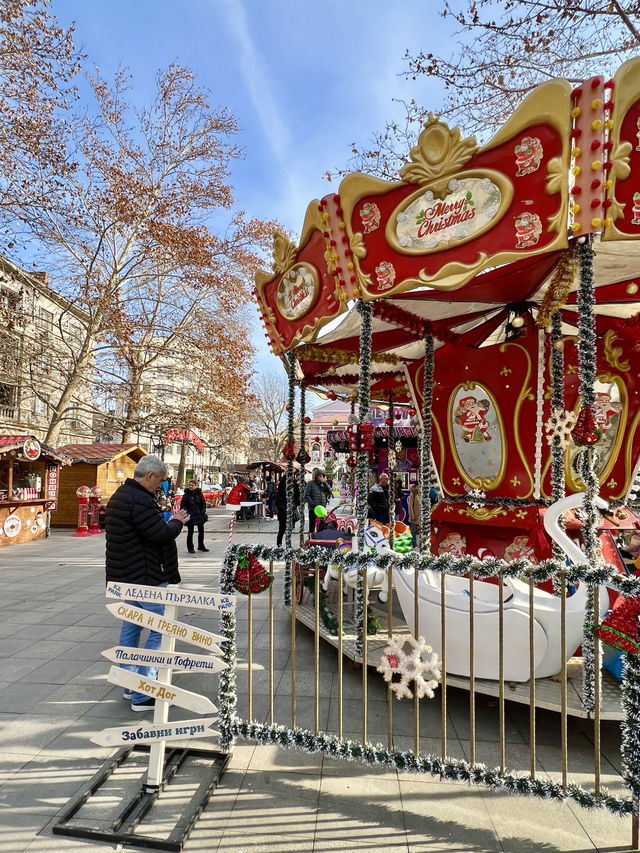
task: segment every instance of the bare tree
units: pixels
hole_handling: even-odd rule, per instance
[[[56,445],[65,415],[83,384],[92,382],[97,373],[103,395],[110,393],[126,400],[121,428],[129,438],[145,416],[144,377],[197,322],[210,333],[200,341],[210,361],[227,356],[239,365],[233,381],[219,384],[219,394],[232,407],[242,398],[237,381],[247,382],[248,372],[242,366],[251,356],[250,348],[237,346],[232,353],[221,325],[203,319],[204,315],[227,318],[233,328],[244,319],[243,308],[250,301],[250,280],[270,242],[274,224],[247,220],[241,212],[232,213],[233,191],[229,181],[229,164],[240,155],[232,139],[238,127],[228,110],[210,108],[209,93],[201,89],[188,69],[172,66],[157,75],[155,100],[147,107],[135,110],[128,100],[129,76],[121,71],[111,86],[97,76],[91,80],[96,110],[74,122],[74,150],[69,154],[70,172],[62,183],[51,171],[38,169],[36,161],[31,170],[32,191],[25,197],[15,194],[11,213],[23,223],[25,234],[63,276],[63,294],[84,310],[89,318],[68,369],[61,374],[60,395],[54,407],[46,442]],[[221,226],[215,234],[209,226],[214,213]]]
[[[252,386],[252,410],[250,415],[252,442],[254,448],[257,443],[262,454],[266,460],[277,462],[282,460],[282,453],[287,437],[287,423],[288,383],[286,374],[273,371],[268,371],[255,377]]]
[[[438,113],[452,126],[461,126],[467,135],[475,135],[482,139],[499,127],[537,85],[552,78],[564,78],[576,83],[595,74],[611,75],[622,62],[637,55],[640,49],[640,3],[636,0],[576,0],[570,3],[559,0],[468,0],[464,3],[444,0],[441,16],[458,24],[454,50],[447,54],[420,51],[413,55],[405,53],[408,70],[402,75],[412,81],[425,76],[441,81],[444,95],[440,103],[421,104],[412,99],[401,101],[405,109],[405,121],[387,124],[383,131],[375,134],[370,146],[353,145],[353,166],[389,179],[395,178],[429,113]]]
[[[10,214],[18,191],[23,197],[31,194],[34,188],[28,176],[35,162],[51,176],[63,181],[72,167],[66,156],[70,126],[64,121],[57,120],[58,115],[67,113],[77,94],[73,82],[80,67],[80,58],[73,45],[73,27],[66,31],[49,12],[51,0],[4,0],[0,5],[0,154],[0,207]],[[11,230],[7,228],[2,249],[13,248]]]

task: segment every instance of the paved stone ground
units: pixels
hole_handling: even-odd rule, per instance
[[[119,624],[104,607],[103,537],[73,538],[70,531],[55,531],[48,541],[0,549],[0,853],[115,850],[115,843],[79,840],[52,834],[50,829],[70,799],[115,750],[99,748],[89,741],[90,734],[107,727],[151,720],[151,714],[133,716],[119,689],[106,681],[109,664],[99,652],[118,643]],[[185,850],[218,853],[351,850],[408,853],[420,851],[508,851],[526,853],[537,851],[614,851],[630,849],[631,823],[600,811],[589,812],[574,806],[491,793],[487,790],[310,755],[239,742],[220,785],[186,843]],[[184,539],[179,540],[183,583],[215,588],[227,538],[225,510],[214,510],[206,529],[210,554],[187,555]],[[146,832],[165,834],[200,777],[202,761],[193,760],[145,823]],[[117,810],[118,799],[144,772],[145,760],[139,755],[93,799],[80,822],[101,825]],[[254,599],[255,665],[254,718],[263,719],[268,712],[268,685],[264,664],[267,609],[265,596]],[[299,724],[312,724],[313,634],[300,626],[296,662]],[[282,611],[282,624],[276,625],[276,720],[290,723],[290,659],[287,612]],[[590,723],[570,719],[570,778],[590,783],[592,759]],[[538,765],[540,774],[558,778],[558,715],[544,712],[538,716]],[[507,757],[514,769],[528,770],[527,708],[508,704]],[[449,691],[449,753],[468,758],[468,693]],[[322,721],[335,726],[336,651],[321,643]],[[478,697],[478,759],[495,765],[495,705]],[[603,783],[620,792],[618,725],[603,725]],[[370,738],[382,741],[386,718],[385,693],[373,671],[370,680]],[[353,718],[352,735],[358,738],[361,703],[357,698],[359,675],[345,666],[345,722]],[[275,542],[276,523],[263,520],[237,526],[235,541]],[[244,637],[246,601],[239,610],[239,713],[246,713],[247,651]],[[189,674],[175,676],[176,684],[217,697],[213,679]],[[215,618],[202,611],[181,611],[179,618],[215,631]],[[439,752],[439,739],[427,737],[431,711],[428,704],[421,720],[426,728],[423,749]],[[406,705],[394,704],[394,726],[412,725]],[[215,747],[215,740],[202,739],[193,745]],[[171,719],[193,715],[172,708]],[[432,735],[440,734],[434,718]]]

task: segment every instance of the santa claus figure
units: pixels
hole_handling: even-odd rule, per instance
[[[463,557],[466,553],[466,538],[456,532],[451,532],[439,543],[438,550],[439,555],[450,554],[455,557]]]
[[[479,401],[473,396],[468,396],[460,399],[458,406],[454,414],[455,422],[462,427],[462,439],[468,443],[480,443],[492,440],[489,434],[489,424],[485,417],[490,405],[489,401],[485,399]]]
[[[622,403],[612,401],[610,393],[604,392],[595,394],[594,418],[596,425],[602,432],[604,438],[611,425],[611,418],[622,410]]]
[[[517,560],[528,560],[533,563],[538,563],[534,549],[529,544],[529,535],[517,535],[512,542],[505,550],[504,559],[508,561]]]

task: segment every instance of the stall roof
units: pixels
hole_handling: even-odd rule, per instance
[[[137,444],[72,444],[60,446],[57,450],[70,458],[73,464],[80,463],[96,464],[97,465],[113,461],[125,455],[130,455],[137,461],[147,455],[147,451]]]
[[[68,455],[59,449],[57,450],[52,448],[47,445],[42,443],[38,437],[32,434],[26,434],[24,435],[16,435],[0,436],[0,454],[21,449],[26,441],[30,439],[34,439],[38,441],[41,447],[42,455],[52,459],[64,465],[71,465],[71,460]]]

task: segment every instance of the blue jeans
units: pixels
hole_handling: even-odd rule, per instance
[[[139,648],[140,636],[143,629],[140,625],[124,621],[122,625],[119,644],[126,647]],[[158,668],[154,666],[120,664],[122,668],[140,675],[156,680],[158,676]],[[152,613],[159,615],[164,615],[164,605],[148,602],[130,601],[130,603]],[[162,640],[162,633],[150,631],[144,649],[155,651],[160,648]],[[133,691],[132,704],[139,704],[150,697]],[[160,587],[167,587],[168,583],[162,583]]]
[[[418,544],[418,538],[420,527],[420,525],[415,523],[410,523],[409,525],[411,533],[412,539],[412,548],[415,549]]]

